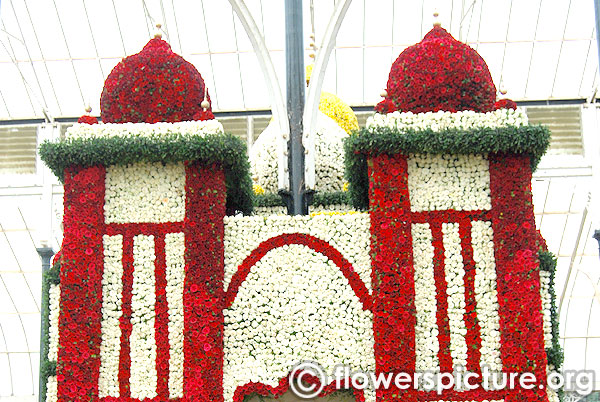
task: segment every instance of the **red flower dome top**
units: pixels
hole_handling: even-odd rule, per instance
[[[172,51],[170,45],[157,36],[149,41],[140,53],[125,58],[112,70],[105,82],[100,101],[102,121],[106,123],[144,122],[148,123],[163,122],[174,122],[214,118],[210,109],[210,100],[202,77],[194,66]],[[208,102],[203,103],[206,94]]]
[[[452,112],[467,110],[486,112],[494,110],[494,105],[496,98],[496,89],[486,63],[474,49],[456,40],[442,27],[436,25],[420,42],[404,50],[392,65],[387,85],[387,100],[392,100],[396,110],[405,112],[410,111],[417,113],[442,110]],[[383,111],[393,111],[388,104],[378,107]]]

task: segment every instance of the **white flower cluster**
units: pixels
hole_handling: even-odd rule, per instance
[[[106,184],[104,213],[106,223],[130,223],[149,222],[158,223],[183,221],[185,214],[185,168],[183,163],[168,164],[164,165],[160,163],[139,163],[125,166],[115,165],[107,167],[105,183]]]
[[[324,256],[305,246],[293,244],[271,250],[253,266],[246,280],[242,285],[232,306],[225,310],[224,351],[224,401],[231,401],[237,387],[250,382],[258,382],[274,386],[285,377],[298,361],[307,359],[319,362],[327,373],[332,373],[335,365],[344,364],[355,370],[374,371],[374,342],[372,324],[373,316],[370,310],[363,310],[362,305],[339,268]]]
[[[185,238],[184,233],[170,233],[165,236],[166,282],[167,280],[166,295],[168,305],[169,319],[168,327],[169,333],[169,344],[170,348],[169,357],[169,390],[170,398],[183,398],[184,346],[184,324],[183,295],[185,275]]]
[[[85,139],[98,138],[121,137],[159,137],[171,134],[180,134],[192,136],[203,136],[209,134],[218,134],[224,132],[222,124],[215,119],[211,120],[201,121],[174,122],[174,123],[163,122],[153,123],[117,123],[99,124],[75,124],[67,129],[65,136],[68,139]]]
[[[542,305],[544,338],[545,348],[552,348],[552,333],[551,310],[551,303],[550,286],[551,288],[550,272],[540,270],[540,289]]]
[[[408,184],[410,196],[411,208],[413,212],[451,209],[458,210],[491,210],[489,162],[485,155],[455,155],[415,154],[408,157]]]
[[[493,232],[491,221],[472,221],[472,238],[473,258],[475,262],[475,278],[474,285],[477,317],[480,326],[481,346],[480,350],[481,356],[480,364],[488,366],[492,372],[502,372],[502,363],[500,353],[500,331],[496,268],[494,254]]]
[[[458,223],[443,223],[442,226],[444,253],[445,253],[445,277],[447,284],[448,318],[450,333],[450,351],[454,367],[460,366],[466,368],[468,351],[465,337],[467,333],[466,324],[464,320],[465,308],[466,307],[464,282],[465,272],[461,250],[461,242]]]
[[[317,125],[317,130],[315,138],[315,189],[321,191],[341,191],[344,184],[344,153],[342,140],[348,135],[335,121],[321,112],[318,112]],[[278,173],[277,169],[278,159],[278,143],[280,135],[275,124],[270,124],[261,134],[253,146],[250,153],[251,171],[254,182],[259,185],[268,193],[276,193],[278,189]]]
[[[48,344],[48,361],[57,361],[58,348],[59,342],[59,326],[60,300],[60,285],[52,284],[49,289],[49,321]]]
[[[327,242],[341,253],[352,265],[355,271],[360,277],[369,291],[371,290],[370,229],[370,218],[368,213],[355,213],[351,214],[338,215],[294,216],[285,215],[271,216],[226,217],[224,242],[225,252],[225,272],[224,289],[228,287],[231,279],[238,267],[260,243],[283,233],[302,233],[309,234]]]
[[[153,398],[157,396],[156,348],[155,335],[155,303],[156,299],[155,286],[155,249],[154,236],[138,235],[134,237],[133,251],[134,264],[132,295],[131,307],[132,307],[130,345],[131,366],[130,373],[130,383],[131,397],[136,399]]]
[[[445,111],[418,113],[397,111],[389,114],[375,114],[367,120],[366,127],[368,128],[387,127],[402,130],[412,129],[421,130],[430,129],[434,131],[440,131],[446,129],[460,129],[465,130],[484,127],[494,128],[511,126],[514,127],[528,125],[528,118],[524,111],[520,109],[515,110],[509,109],[502,109],[489,112],[481,113],[470,111],[449,112]]]
[[[55,376],[50,376],[47,378],[46,389],[46,395],[45,402],[57,402],[58,400],[57,377]]]
[[[122,282],[123,272],[122,256],[123,252],[123,240],[122,235],[103,235],[104,267],[102,281],[102,313],[101,332],[102,338],[100,348],[100,367],[98,383],[99,398],[110,396],[115,398],[120,396],[118,377],[121,345],[121,336],[120,319],[122,315],[122,294],[123,286]]]
[[[420,372],[431,371],[439,371],[439,362],[438,358],[439,346],[438,337],[439,331],[437,323],[437,303],[433,261],[434,255],[434,248],[432,242],[432,234],[429,223],[418,223],[412,225],[414,276],[416,317],[415,338],[415,353],[416,357],[415,370]]]

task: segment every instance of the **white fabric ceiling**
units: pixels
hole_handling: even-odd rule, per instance
[[[196,66],[206,80],[217,111],[234,110],[269,109],[270,103],[255,54],[243,28],[226,0],[185,1],[181,0],[89,0],[78,2],[63,0],[2,0],[0,7],[0,121],[43,117],[43,108],[53,117],[78,117],[89,103],[99,115],[99,99],[104,79],[122,57],[138,52],[153,35],[155,22],[163,23],[164,37],[176,51]],[[496,85],[506,88],[510,97],[516,100],[532,100],[589,98],[594,93],[597,82],[598,59],[594,34],[593,2],[589,0],[443,0],[433,1],[353,0],[341,28],[327,71],[323,90],[336,93],[351,105],[372,105],[378,102],[392,62],[405,47],[419,41],[431,26],[433,9],[438,8],[442,25],[456,37],[476,48],[488,63]],[[284,1],[246,0],[247,4],[264,36],[281,83],[285,84],[284,33]],[[334,0],[314,1],[314,21],[317,43],[321,40],[334,6]],[[308,0],[304,2],[305,45],[308,49],[311,26],[310,4]],[[306,63],[310,62],[307,49]]]

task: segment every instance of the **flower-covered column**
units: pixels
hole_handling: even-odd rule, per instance
[[[185,366],[184,371],[184,394],[187,400],[212,402],[223,400],[223,292],[224,266],[224,248],[223,244],[226,188],[223,170],[218,166],[200,166],[197,162],[186,166],[186,198],[185,239],[186,252],[185,259],[186,267],[183,303],[185,320],[184,341]]]
[[[59,343],[57,365],[58,401],[84,401],[97,400],[98,396],[99,350],[101,338],[100,318],[102,314],[102,284],[104,215],[105,169],[100,166],[83,169],[74,167],[66,169],[64,184],[64,201],[65,205],[64,228],[65,226],[60,274],[61,287],[59,329]]]
[[[375,344],[376,373],[413,373],[415,369],[415,302],[414,275],[407,165],[406,157],[398,154],[393,156],[381,155],[371,158],[369,167],[370,185],[370,198],[373,302],[373,325]],[[393,385],[386,389],[377,389],[377,401],[400,401],[407,402],[416,401],[416,392],[412,386],[402,390]]]
[[[546,399],[545,383],[546,369],[546,359],[543,336],[543,320],[541,308],[539,270],[537,252],[538,248],[531,193],[531,164],[529,155],[494,154],[490,156],[490,180],[492,208],[492,220],[498,283],[498,292],[501,338],[501,353],[504,372],[534,373],[538,382],[533,390],[519,389],[507,392],[505,401],[542,401]]]

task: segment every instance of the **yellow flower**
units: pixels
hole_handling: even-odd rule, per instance
[[[262,195],[265,194],[265,189],[264,191],[263,187],[258,184],[253,184],[253,189],[254,193],[258,195]]]
[[[343,215],[350,215],[360,213],[359,211],[352,210],[350,211],[326,211],[314,212],[310,213],[310,216],[313,217],[320,215],[332,216]]]
[[[357,118],[352,109],[338,97],[332,93],[322,92],[320,97],[319,106],[320,111],[335,121],[343,129],[349,134],[358,129],[359,127]]]
[[[342,191],[345,192],[347,192],[349,188],[349,183],[347,182],[346,181],[343,185]]]

